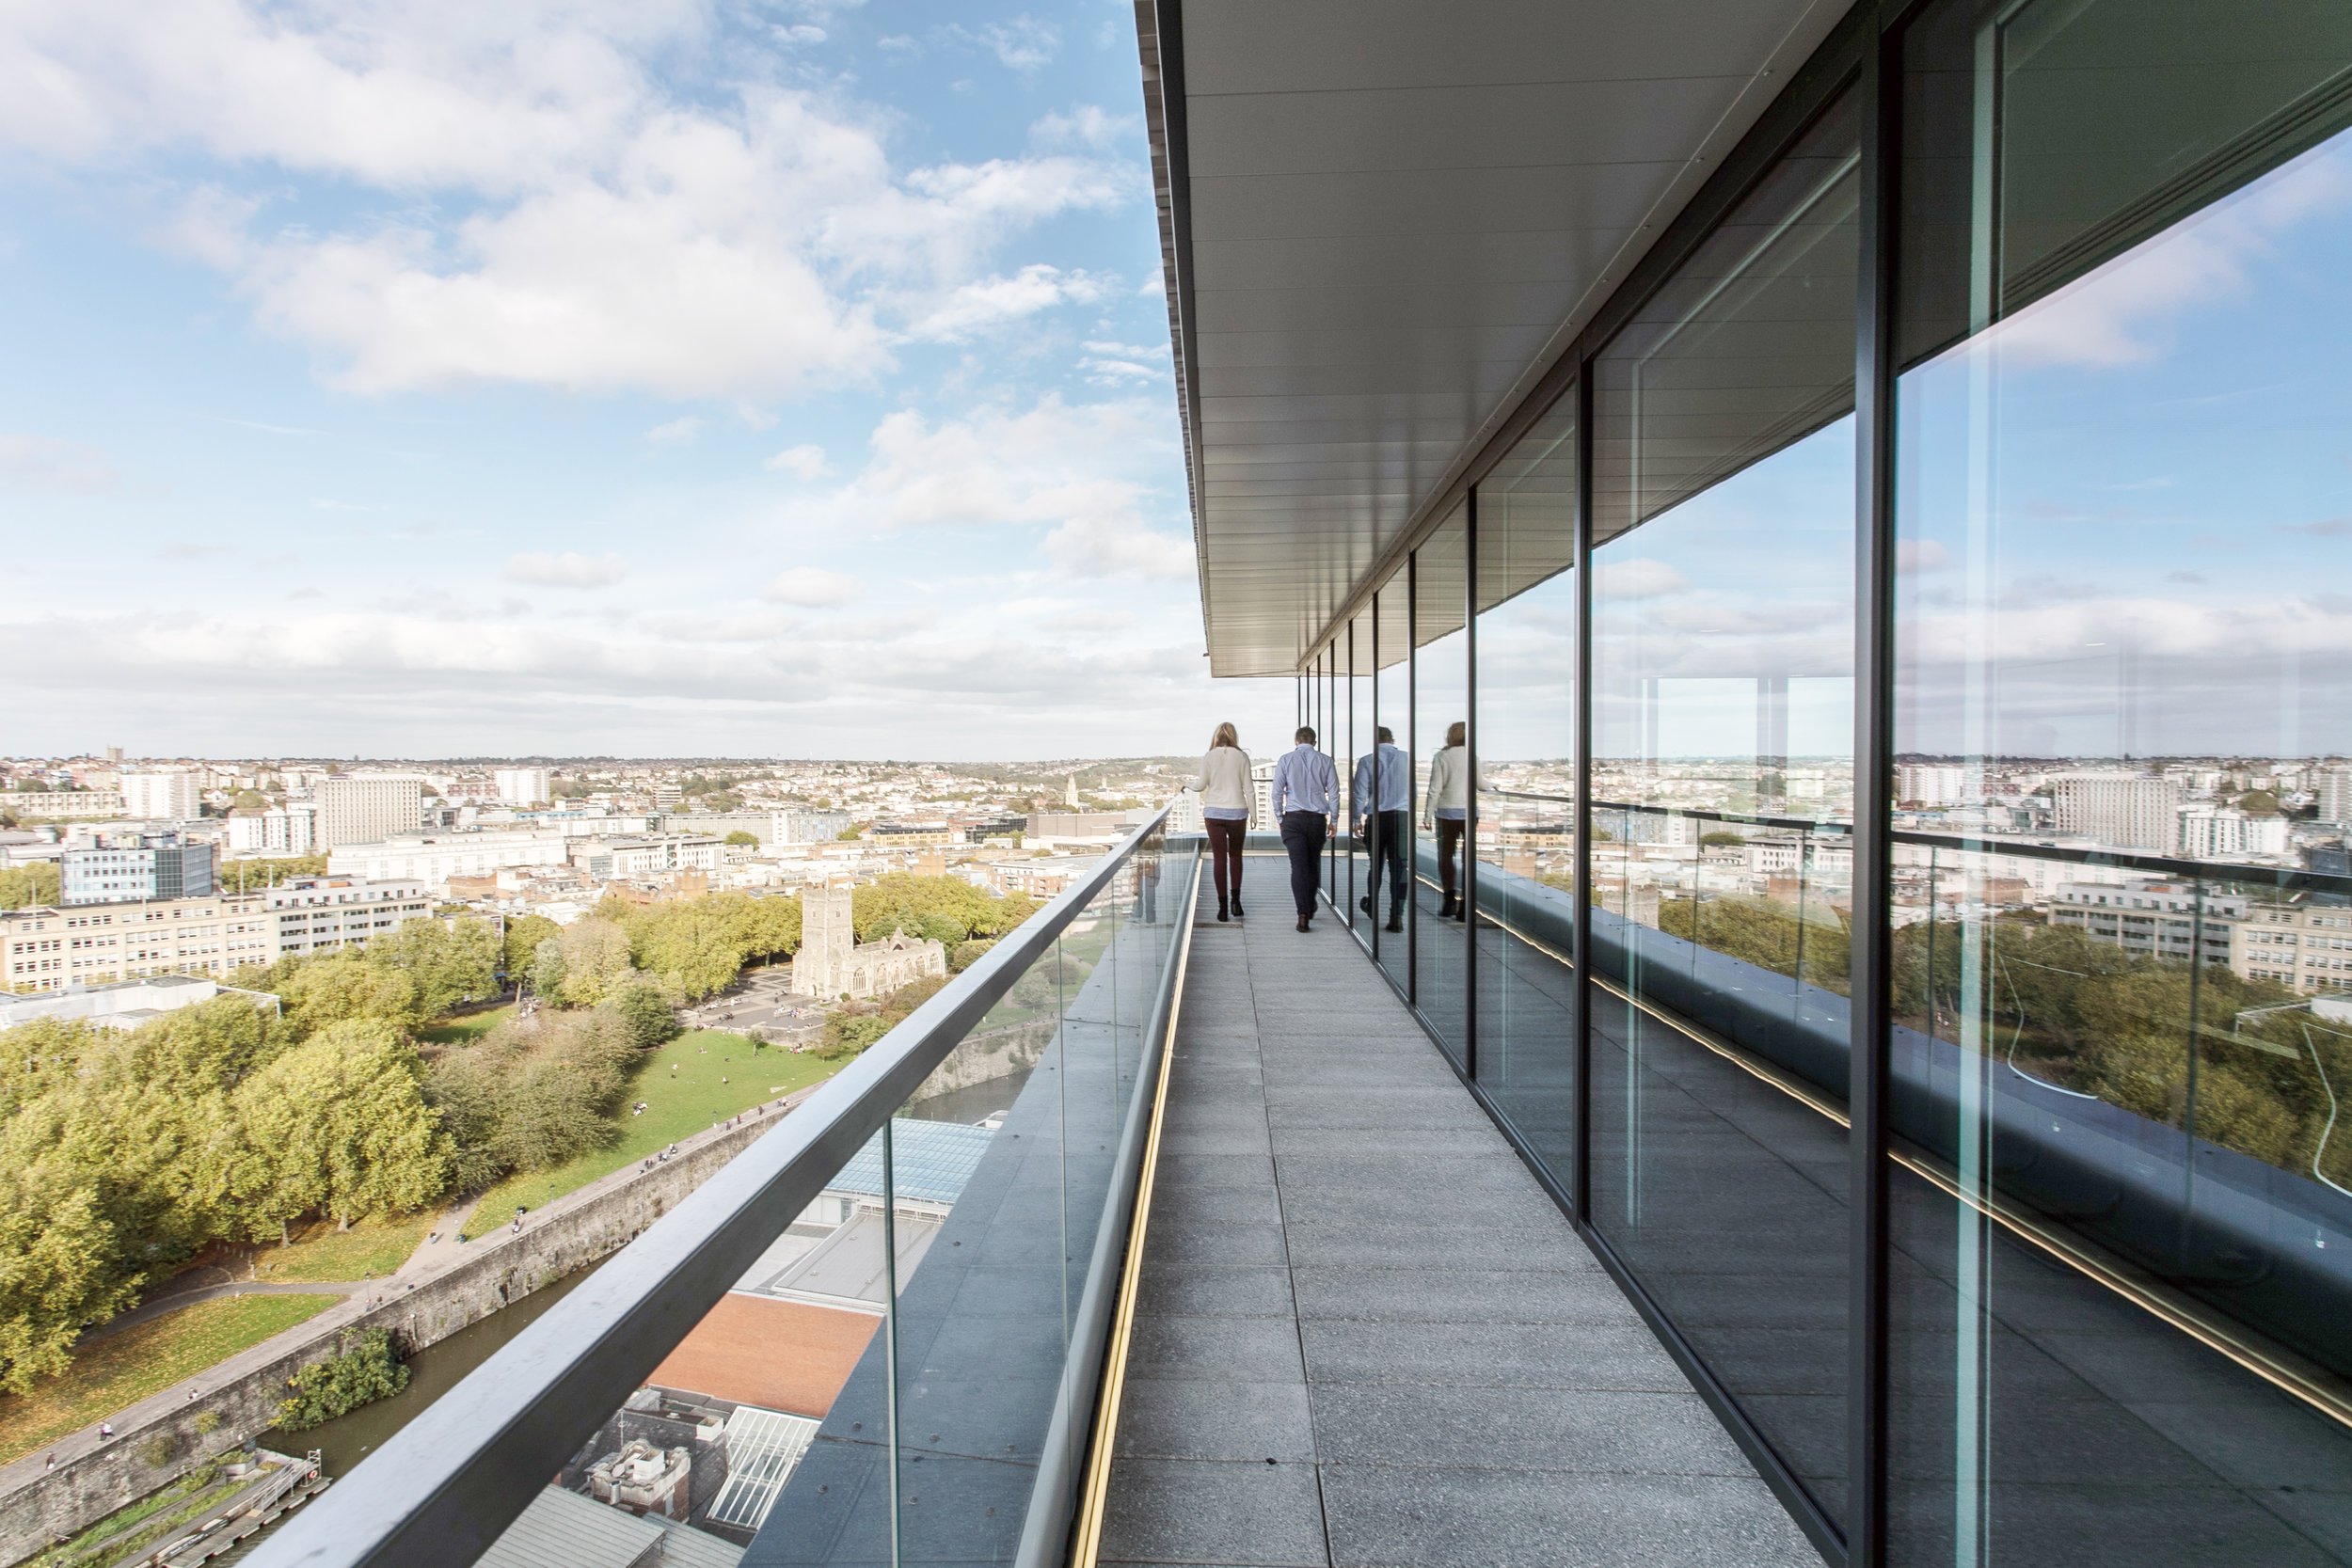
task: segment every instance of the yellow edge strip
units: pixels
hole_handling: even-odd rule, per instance
[[[1119,1298],[1106,1354],[1103,1384],[1070,1560],[1073,1568],[1095,1568],[1098,1557],[1153,1189],[1166,1106],[1199,897],[1199,883],[1196,870],[1193,904],[1187,908],[1149,1132],[1141,1162]]]
[[[2337,1422],[2352,1427],[2352,1394],[2337,1375],[2284,1350],[2254,1344],[2212,1323],[2194,1299],[1994,1196],[1965,1192],[1947,1166],[1925,1154],[1893,1148],[1893,1161],[2046,1253]],[[1593,983],[1738,1068],[1843,1127],[1851,1126],[1845,1109],[1804,1084],[1704,1027],[1641,998],[1597,973]],[[1568,957],[1490,916],[1482,916],[1491,925],[1572,969]]]

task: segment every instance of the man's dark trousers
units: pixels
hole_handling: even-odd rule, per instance
[[[1295,810],[1283,813],[1279,832],[1288,854],[1291,869],[1291,886],[1297,916],[1302,920],[1313,917],[1320,879],[1320,863],[1327,832],[1327,819],[1320,813]]]
[[[1375,831],[1377,838],[1369,868],[1369,884],[1364,906],[1369,912],[1376,912],[1385,861],[1390,893],[1390,911],[1392,919],[1401,914],[1408,886],[1406,878],[1406,848],[1410,827],[1408,811],[1393,810],[1377,813]]]

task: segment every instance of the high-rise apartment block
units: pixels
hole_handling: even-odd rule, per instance
[[[1962,803],[1970,799],[1966,768],[1957,765],[1936,764],[1906,764],[1898,768],[1897,800],[1901,802],[1931,807]]]
[[[413,775],[360,774],[330,776],[318,781],[313,792],[317,809],[316,846],[330,849],[345,845],[373,843],[419,829],[422,820],[422,780]]]
[[[130,817],[164,821],[188,820],[202,815],[202,782],[194,771],[183,768],[121,769],[119,787],[123,798],[125,814]]]
[[[60,903],[65,906],[196,898],[211,895],[215,889],[216,847],[209,843],[184,843],[174,836],[163,835],[69,849],[62,855]]]
[[[2289,837],[2287,819],[2278,815],[2252,815],[2233,807],[2195,806],[2183,809],[2179,815],[2179,853],[2191,859],[2235,859],[2258,856],[2280,856],[2287,851]]]
[[[527,806],[552,800],[552,773],[549,768],[499,768],[492,775],[500,801],[509,804]]]
[[[229,846],[232,852],[308,854],[316,843],[316,806],[310,802],[295,802],[284,807],[232,812],[229,819]]]
[[[2312,770],[2312,784],[2316,797],[2318,821],[2352,827],[2352,767],[2338,766]]]
[[[2060,832],[2087,836],[2105,846],[2167,855],[2177,852],[2179,838],[2180,783],[2174,779],[2122,772],[2080,772],[2057,775],[2052,781],[2057,828]]]

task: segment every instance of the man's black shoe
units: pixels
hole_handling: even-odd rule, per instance
[[[1391,933],[1401,933],[1404,929],[1404,924],[1401,916],[1392,915],[1385,927],[1385,930]]]
[[[1311,924],[1309,918],[1302,916],[1296,920],[1296,928],[1298,932],[1303,933],[1309,932]]]
[[[1360,910],[1368,915],[1375,913],[1375,910],[1373,898],[1369,894],[1359,899]]]

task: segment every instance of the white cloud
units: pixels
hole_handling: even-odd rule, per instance
[[[1691,584],[1683,573],[1670,563],[1653,558],[1640,557],[1631,560],[1601,564],[1595,567],[1594,593],[1617,601],[1654,598],[1686,591]]]
[[[573,551],[555,553],[517,553],[509,557],[502,575],[508,581],[540,586],[579,589],[593,589],[610,586],[622,580],[627,575],[626,563],[616,555],[609,553],[593,557]]]
[[[1077,104],[1067,113],[1052,113],[1039,119],[1030,128],[1031,142],[1041,147],[1105,148],[1137,134],[1141,123],[1135,116],[1115,116],[1093,104]]]
[[[865,587],[855,577],[811,566],[787,568],[770,581],[762,596],[772,602],[805,608],[821,608],[851,603],[863,595]]]
[[[332,380],[362,392],[516,381],[583,390],[642,389],[675,398],[759,398],[869,380],[890,368],[890,344],[909,322],[949,334],[987,318],[988,273],[989,254],[1020,230],[1062,212],[1115,206],[1144,188],[1136,167],[1084,150],[895,169],[882,139],[886,118],[852,101],[744,80],[675,83],[647,63],[693,57],[711,22],[695,0],[570,0],[540,7],[475,7],[441,0],[358,19],[223,0],[193,0],[157,11],[130,0],[26,0],[0,20],[0,146],[52,164],[137,169],[141,189],[170,189],[190,154],[218,161],[213,184],[187,186],[151,238],[229,276],[262,327],[320,352]],[[1010,61],[1050,55],[1053,30],[1022,19],[970,35]],[[329,203],[330,220],[291,204],[287,172],[337,181],[360,198]]]
[[[1024,13],[1005,22],[991,23],[975,30],[957,24],[942,30],[943,36],[992,52],[1006,68],[1029,74],[1054,60],[1061,42],[1059,27]]]
[[[1106,296],[1117,285],[1080,270],[1067,271],[1043,263],[1023,267],[1016,275],[977,280],[958,287],[911,326],[914,337],[957,342],[977,332],[1020,320],[1064,303],[1094,303]]]
[[[826,453],[821,445],[801,444],[782,451],[768,460],[765,466],[769,470],[787,472],[805,480],[820,478],[827,471]]]
[[[1170,350],[1168,344],[1133,345],[1111,341],[1085,341],[1079,367],[1095,384],[1112,386],[1166,381],[1170,373]]]
[[[0,434],[0,479],[28,487],[58,491],[93,492],[111,488],[117,480],[105,452],[95,446],[33,434]]]
[[[643,437],[649,442],[659,445],[677,445],[691,442],[700,432],[703,421],[698,416],[684,416],[649,428]]]

